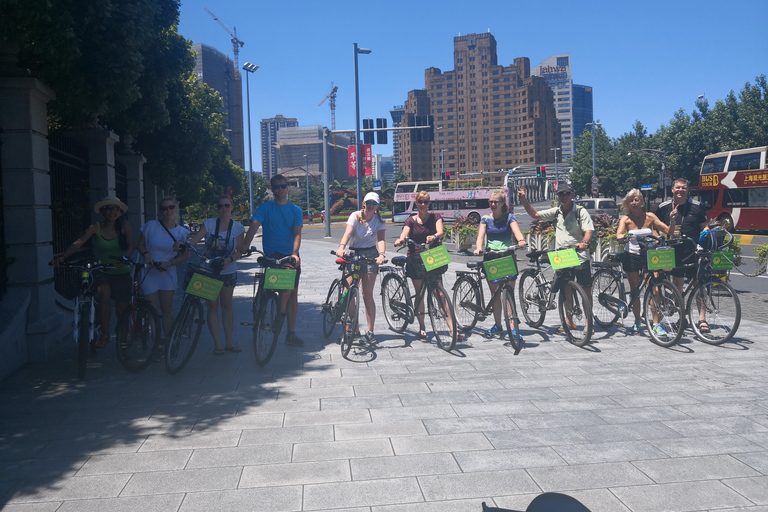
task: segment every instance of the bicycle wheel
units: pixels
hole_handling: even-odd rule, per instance
[[[592,307],[595,322],[603,328],[608,328],[615,324],[620,318],[619,307],[613,300],[623,300],[621,284],[618,280],[613,272],[607,269],[602,269],[594,274],[593,279],[591,292],[592,296]]]
[[[579,284],[573,281],[565,281],[565,282],[559,293],[558,302],[558,307],[562,326],[568,340],[575,345],[581,347],[589,343],[593,329],[592,309],[585,291]]]
[[[474,280],[467,277],[460,277],[453,286],[453,303],[459,329],[463,331],[468,332],[472,330],[478,321],[478,312],[482,311],[482,305],[480,302],[480,293]]]
[[[147,300],[138,300],[133,308],[128,307],[117,321],[116,357],[126,370],[133,372],[139,372],[145,369],[151,362],[157,346],[157,341],[160,336],[161,326],[158,314],[152,305]]]
[[[261,367],[265,366],[270,360],[274,353],[279,335],[279,331],[276,335],[273,327],[279,308],[278,296],[273,292],[263,292],[260,300],[254,305],[253,316],[253,340],[255,357],[257,364]]]
[[[176,374],[184,368],[191,358],[198,342],[204,321],[202,305],[199,300],[187,296],[180,311],[173,324],[170,337],[165,347],[165,362],[167,373]]]
[[[359,298],[359,290],[356,286],[352,286],[348,291],[344,306],[344,311],[341,322],[342,330],[342,336],[340,344],[342,356],[346,358],[350,351],[354,339],[358,332],[360,303]]]
[[[547,297],[542,296],[543,292],[542,288],[537,281],[539,275],[535,269],[525,269],[520,274],[518,280],[518,290],[520,306],[524,317],[528,325],[534,328],[538,328],[543,322],[546,314],[546,303]]]
[[[453,306],[444,288],[441,283],[428,284],[424,284],[428,286],[428,312],[436,342],[439,347],[448,352],[452,351],[455,346],[457,338],[458,326]]]
[[[663,347],[670,347],[677,343],[682,335],[684,326],[685,314],[683,299],[678,289],[670,282],[666,280],[659,280],[649,286],[644,297],[644,309],[646,325],[649,334],[653,342]],[[658,318],[658,322],[654,322],[654,316]]]
[[[325,303],[322,306],[323,328],[323,334],[326,339],[330,337],[334,330],[338,317],[338,308],[340,307],[342,292],[341,281],[338,279],[334,279],[329,289]]]
[[[385,318],[391,330],[397,333],[402,333],[408,325],[410,299],[407,287],[402,277],[393,273],[389,273],[383,278],[381,286],[382,307]]]
[[[77,375],[80,380],[84,379],[87,366],[87,361],[90,350],[91,325],[90,318],[91,303],[87,302],[80,305],[79,314],[78,339],[78,364]]]
[[[513,284],[506,284],[501,291],[500,303],[503,310],[503,314],[506,330],[510,345],[514,350],[517,355],[523,347],[522,338],[519,329],[519,322],[514,299]]]
[[[734,336],[739,326],[741,318],[741,309],[739,297],[729,283],[717,281],[702,284],[698,283],[689,295],[686,310],[688,317],[691,321],[693,331],[700,340],[708,344],[717,345],[725,343]],[[702,310],[705,314],[706,323],[709,327],[709,332],[702,332],[698,319]]]

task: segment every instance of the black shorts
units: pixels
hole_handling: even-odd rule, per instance
[[[133,279],[130,273],[120,274],[114,274],[100,273],[96,279],[96,286],[99,287],[105,284],[110,287],[110,298],[120,303],[129,303],[131,299]]]
[[[281,266],[281,268],[286,269],[291,269],[296,270],[296,273],[294,289],[297,289],[299,284],[299,279],[301,272],[301,266],[296,266],[291,263],[286,263]],[[278,260],[292,255],[275,252],[267,256],[270,258],[276,259]]]
[[[358,255],[368,258],[374,259],[379,256],[378,248],[374,246],[369,248],[350,248],[351,251]],[[373,274],[378,274],[379,265],[371,261],[363,260],[360,263],[360,270],[362,273]]]
[[[590,288],[592,284],[592,279],[591,266],[589,260],[576,267],[569,269],[574,273],[577,283],[584,288]]]
[[[237,272],[227,274],[220,274],[217,278],[223,282],[223,287],[230,288],[234,288],[237,283]]]
[[[447,265],[434,269],[428,273],[422,260],[420,254],[415,254],[417,255],[409,256],[405,268],[405,276],[414,279],[421,280],[428,276],[438,276],[444,274],[448,269]]]
[[[696,276],[697,270],[696,266],[689,266],[687,267],[678,267],[671,270],[671,275],[674,277],[683,277],[687,278],[692,279]]]
[[[622,265],[624,272],[638,272],[648,266],[644,264],[647,257],[644,255],[625,252],[622,261]]]

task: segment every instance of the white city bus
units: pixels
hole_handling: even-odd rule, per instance
[[[403,222],[417,211],[414,199],[419,191],[429,191],[431,204],[430,211],[436,213],[440,213],[446,221],[454,221],[458,216],[462,216],[477,224],[483,215],[490,214],[488,202],[491,193],[500,189],[486,187],[482,180],[458,180],[454,181],[435,181],[403,182],[396,184],[393,207],[393,222]]]

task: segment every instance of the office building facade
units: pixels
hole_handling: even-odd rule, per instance
[[[316,183],[322,182],[324,170],[323,153],[323,126],[304,126],[282,127],[276,134],[276,143],[273,148],[275,152],[276,174],[282,174],[290,178],[303,177],[308,169],[311,182]],[[347,149],[351,142],[351,136],[344,134],[336,134],[336,146],[328,138],[328,158],[329,178],[330,182],[348,180]]]
[[[282,115],[276,115],[275,117],[261,120],[260,126],[261,138],[261,148],[262,170],[263,177],[268,180],[273,176],[278,174],[278,150],[277,145],[278,139],[277,134],[280,129],[299,126],[296,118],[287,118]]]

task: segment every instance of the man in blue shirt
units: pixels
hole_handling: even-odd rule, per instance
[[[282,175],[274,175],[270,181],[274,199],[261,204],[253,214],[248,232],[245,241],[245,248],[249,247],[259,227],[263,227],[263,252],[270,257],[278,259],[287,256],[293,256],[296,273],[296,281],[294,289],[280,291],[280,311],[276,319],[275,329],[279,332],[286,317],[288,329],[285,340],[286,345],[299,346],[304,346],[304,341],[295,334],[295,327],[298,309],[298,284],[301,271],[299,253],[303,223],[303,211],[293,203],[288,202],[288,184],[286,178]]]

